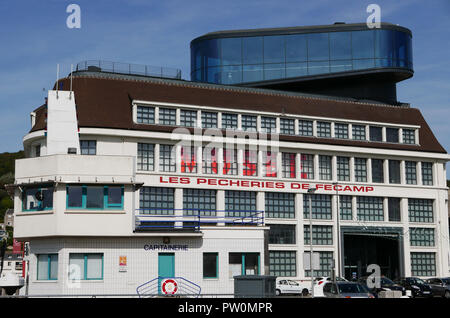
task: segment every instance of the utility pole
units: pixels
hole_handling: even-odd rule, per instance
[[[310,262],[311,282],[311,296],[313,299],[314,295],[314,283],[313,262],[313,244],[312,223],[312,194],[314,194],[316,190],[316,188],[310,188],[306,191],[309,195],[309,214],[310,224],[309,228],[310,234]]]
[[[334,182],[333,185],[335,186],[336,192],[336,211],[337,211],[336,216],[336,220],[337,240],[337,277],[341,277],[341,267],[340,248],[340,227],[339,223],[340,217],[339,196],[338,189],[337,184],[338,186],[338,182]]]

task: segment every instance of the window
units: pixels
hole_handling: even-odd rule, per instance
[[[217,128],[217,124],[218,122],[217,115],[219,115],[215,112],[206,112],[202,111],[201,113],[202,119],[202,128]]]
[[[159,151],[159,171],[164,172],[175,172],[176,168],[175,159],[175,150],[174,146],[170,145],[162,145],[161,143]]]
[[[332,178],[332,157],[330,156],[319,155],[319,179],[324,180],[331,180]]]
[[[336,123],[335,124],[335,137],[338,138],[343,139],[347,139],[349,138],[348,133],[348,124]]]
[[[141,106],[137,106],[137,123],[144,124],[154,124],[155,122],[155,108],[153,107]]]
[[[301,180],[302,179],[314,179],[314,155],[306,154],[302,154],[301,153],[300,158]]]
[[[272,133],[276,133],[276,118],[271,117],[267,117],[261,116],[261,131],[269,134]]]
[[[382,140],[382,127],[371,126],[370,125],[369,130],[370,141],[374,141],[381,142]]]
[[[140,200],[139,205],[140,209],[139,214],[163,215],[174,215],[174,188],[150,187],[142,187],[140,190]]]
[[[218,253],[203,253],[203,278],[218,278]]]
[[[183,189],[183,205],[184,215],[193,216],[191,215],[210,216],[216,216],[216,190],[192,189]]]
[[[411,129],[403,129],[403,143],[408,144],[416,144],[415,137],[415,130]]]
[[[123,209],[123,199],[124,187],[119,185],[68,185],[66,189],[67,193],[67,209],[89,209],[93,210],[116,209]]]
[[[243,175],[246,176],[256,176],[257,174],[257,168],[258,164],[257,151],[245,150],[244,152],[243,171]]]
[[[282,153],[282,177],[285,178],[295,178],[296,176],[296,154],[294,153]]]
[[[257,130],[257,116],[249,115],[242,115],[241,118],[241,122],[242,130],[247,131],[251,131],[256,132]]]
[[[352,127],[352,138],[355,140],[366,140],[366,127],[362,125],[357,125],[353,124]]]
[[[176,125],[176,109],[164,108],[159,108],[159,124],[162,125],[172,125],[172,126]]]
[[[372,182],[377,183],[384,183],[384,173],[383,160],[381,159],[371,159],[372,167]]]
[[[69,280],[103,280],[103,254],[101,253],[84,254],[78,253],[70,253],[69,256]]]
[[[433,164],[429,162],[423,162],[421,163],[422,177],[422,181],[423,185],[433,185],[433,169],[432,171]]]
[[[227,217],[242,217],[251,215],[255,214],[256,208],[256,192],[244,191],[231,191],[225,190],[225,210],[226,208],[225,215]]]
[[[337,175],[338,181],[350,181],[350,167],[349,162],[350,164],[350,158],[348,157],[343,157],[337,156]]]
[[[296,244],[295,225],[286,225],[274,224],[270,224],[269,237],[269,244]]]
[[[37,257],[37,280],[57,280],[58,276],[58,254],[38,254]]]
[[[281,277],[297,277],[296,270],[296,251],[269,251],[269,267],[270,275]]]
[[[387,142],[398,143],[399,141],[399,129],[397,128],[386,128],[386,140]]]
[[[355,158],[354,161],[355,181],[358,182],[367,182],[367,160],[364,158]]]
[[[330,275],[330,272],[332,268],[333,256],[333,252],[327,252],[323,251],[325,252],[319,252],[319,254],[320,270],[314,270],[314,277],[320,277],[318,276],[326,277]],[[305,270],[305,274],[306,278],[311,276],[311,271],[309,270]],[[310,254],[309,252],[305,252],[305,254]]]
[[[298,121],[299,135],[302,136],[313,136],[313,121],[305,120],[300,120]]]
[[[340,214],[340,219],[343,220],[351,220],[353,219],[352,204],[352,196],[341,195],[339,196]]]
[[[411,252],[411,276],[436,276],[436,264],[435,253],[425,252]]]
[[[408,201],[408,206],[409,222],[417,222],[432,223],[434,219],[433,206],[433,199],[413,199],[409,198]]]
[[[358,220],[363,221],[384,221],[383,198],[379,197],[367,197],[357,196],[357,216]]]
[[[295,218],[295,195],[290,193],[265,192],[265,213],[267,218]]]
[[[312,217],[314,219],[332,219],[331,200],[331,195],[319,194],[309,195],[311,194],[303,194],[303,203],[304,219],[309,219],[309,200],[311,197]]]
[[[265,177],[277,177],[277,153],[272,152],[268,151],[269,152],[263,152],[263,169],[264,169],[263,173]]]
[[[22,196],[22,211],[38,211],[49,210],[53,209],[53,197],[54,187],[51,185],[42,185],[38,187],[28,187],[23,189]]]
[[[294,135],[295,133],[295,120],[293,119],[281,118],[280,121],[280,134],[290,135]]]
[[[389,160],[389,183],[395,184],[399,184],[400,182],[400,161],[396,160]]]
[[[81,140],[80,143],[81,154],[84,155],[96,155],[96,141],[94,140]]]
[[[388,198],[388,207],[389,221],[399,222],[401,219],[400,202],[401,202],[400,198]]]
[[[333,239],[332,226],[313,225],[312,227],[313,245],[332,245],[333,243]],[[304,225],[304,245],[309,245],[310,243],[310,226],[308,225]]]
[[[154,149],[155,145],[153,144],[142,143],[138,143],[138,151],[137,162],[138,170],[145,171],[153,171],[154,169]]]
[[[181,146],[181,172],[184,173],[196,173],[197,171],[196,150],[196,148],[192,146]]]
[[[331,138],[331,123],[327,122],[325,122],[317,121],[317,137]]]
[[[180,124],[181,126],[192,127],[196,127],[197,119],[197,111],[185,110],[182,109],[180,112]]]
[[[411,228],[409,229],[410,237],[410,245],[413,246],[435,246],[435,232],[433,228]]]
[[[218,172],[217,150],[217,148],[204,147],[202,150],[202,154],[203,158],[202,163],[203,169],[203,173],[208,174],[217,174]]]
[[[225,129],[237,129],[238,127],[238,115],[236,114],[222,113],[222,128]]]
[[[239,275],[259,275],[260,271],[259,270],[259,264],[260,258],[259,253],[229,253],[229,277],[232,278]]]
[[[410,161],[405,161],[405,167],[406,183],[409,184],[417,184],[417,177],[416,166],[416,162]]]
[[[40,157],[41,144],[40,146],[40,144],[36,146],[35,147],[35,157]]]
[[[237,151],[237,150],[238,149],[223,149],[223,174],[226,175],[237,175],[238,173]]]

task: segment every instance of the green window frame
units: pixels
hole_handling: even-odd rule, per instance
[[[124,185],[68,185],[66,188],[66,209],[70,210],[71,209],[96,210],[123,210],[124,206]],[[95,187],[99,188],[103,187],[103,200],[101,201],[102,205],[101,207],[89,207],[88,196],[88,191],[90,186],[91,188]],[[73,206],[69,205],[70,198],[69,197],[70,193],[70,189],[76,187],[81,187],[81,206]],[[120,188],[121,199],[119,203],[115,202],[111,202],[112,196],[110,193],[110,189],[117,189]]]
[[[69,279],[80,280],[103,280],[104,276],[104,254],[102,253],[70,253],[69,256],[69,266],[74,263],[73,261],[76,256],[80,256],[83,261],[83,269],[82,274],[80,271],[80,278],[70,278],[69,276]],[[93,258],[95,256],[101,256],[101,275],[98,277],[90,277],[91,273],[89,271],[89,260]]]
[[[53,201],[54,187],[51,185],[42,185],[37,187],[29,187],[24,189],[22,193],[22,212],[48,211],[53,209]],[[39,201],[35,199],[35,195],[42,190],[43,200]],[[33,204],[33,207],[28,207],[28,203]],[[47,196],[46,193],[50,193],[50,196]],[[38,204],[34,207],[34,203]]]
[[[259,275],[260,275],[260,253],[236,253],[230,252],[229,255],[229,265],[241,265],[241,268],[240,275],[246,275],[247,269],[251,270],[256,268],[256,270],[254,274]],[[253,261],[255,260],[254,257],[256,257],[256,261],[254,265],[250,261],[253,257]],[[232,277],[232,273],[230,270],[231,277],[229,278],[234,278]]]
[[[57,280],[58,278],[58,254],[38,254],[36,255],[37,259],[36,268],[37,268],[36,275],[36,279],[40,281],[45,280]],[[45,268],[41,268],[40,264],[42,262],[46,263]],[[56,265],[56,269],[51,267],[53,266],[51,265]],[[41,276],[43,270],[45,276]],[[54,275],[56,272],[56,276]]]
[[[218,253],[216,252],[209,252],[207,253],[203,253],[203,278],[206,279],[214,279],[219,278],[219,264]],[[210,275],[211,270],[215,271],[215,275]]]

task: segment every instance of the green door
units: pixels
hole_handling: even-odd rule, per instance
[[[162,293],[161,288],[161,283],[162,279],[172,277],[176,276],[175,275],[175,254],[173,253],[159,253],[158,256],[158,276],[160,277],[158,280],[158,293]]]

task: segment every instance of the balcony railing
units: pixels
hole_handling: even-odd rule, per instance
[[[218,210],[196,209],[151,208],[136,209],[135,220],[135,231],[178,231],[199,232],[202,226],[213,226],[220,225],[231,226],[235,225],[244,226],[253,226],[264,225],[264,211],[250,210]]]

